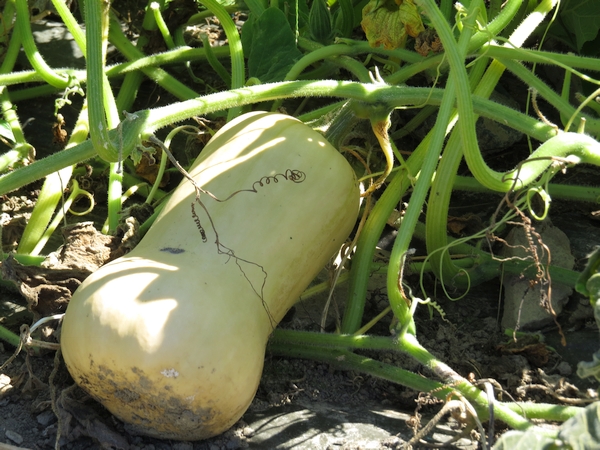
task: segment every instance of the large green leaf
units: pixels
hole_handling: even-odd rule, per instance
[[[600,449],[600,403],[596,402],[586,407],[583,411],[581,411],[562,425],[558,436],[561,441],[568,444],[573,450]]]
[[[493,450],[547,450],[557,447],[553,447],[555,440],[549,437],[542,435],[538,432],[531,430],[525,432],[512,430],[503,434],[493,447]]]
[[[538,430],[530,429],[526,431],[510,431],[504,434],[496,443],[493,448],[495,450],[556,450],[560,449],[569,450],[588,450],[600,448],[600,402],[595,402],[579,412],[561,426],[556,439],[543,435]]]
[[[248,60],[248,68],[249,76],[258,78],[262,83],[282,81],[291,67],[303,55],[296,47],[295,37],[283,12],[275,7],[269,7],[258,17],[251,16],[242,28],[242,43],[245,55]]]
[[[600,2],[597,0],[562,0],[559,8],[559,20],[551,27],[551,32],[554,36],[580,52],[586,43],[596,39],[600,30]]]

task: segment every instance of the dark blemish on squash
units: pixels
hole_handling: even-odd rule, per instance
[[[180,248],[166,247],[162,248],[159,251],[166,252],[173,254],[179,254],[185,252],[185,250]]]

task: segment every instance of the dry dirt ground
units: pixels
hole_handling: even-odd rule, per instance
[[[224,435],[206,441],[190,443],[160,440],[137,435],[74,385],[60,358],[55,358],[53,351],[45,350],[39,355],[20,354],[3,372],[0,384],[0,444],[32,449],[55,448],[58,432],[60,448],[83,450],[99,448],[132,449],[206,449],[273,448],[323,449],[398,448],[411,437],[417,411],[423,424],[440,409],[441,405],[410,389],[357,372],[340,371],[323,363],[277,357],[267,352],[263,377],[254,401],[242,420]],[[562,348],[557,328],[550,328],[537,335],[541,339],[522,340],[515,344],[500,332],[498,292],[500,283],[496,280],[472,289],[466,298],[455,302],[439,300],[446,314],[446,321],[434,315],[432,320],[426,307],[418,311],[417,325],[420,342],[462,375],[476,379],[494,379],[502,386],[504,398],[563,404],[584,404],[594,397],[595,385],[574,376],[577,361],[589,359],[598,346],[598,333],[591,318],[591,308],[574,294],[561,320],[567,339],[567,348]],[[16,331],[20,324],[32,322],[22,295],[4,285],[0,292],[2,324]],[[281,326],[295,329],[316,330],[323,301],[317,300],[297,305]],[[420,373],[428,374],[427,370],[405,355],[387,351],[363,353],[367,356]],[[365,316],[373,316],[386,305],[382,279],[373,278]],[[460,424],[445,418],[435,438],[443,441],[460,434]],[[457,448],[477,448],[476,436],[468,434],[457,444]],[[6,343],[0,346],[0,362],[6,361],[15,349]],[[386,336],[389,318],[370,331]],[[46,279],[49,286],[65,289],[65,283]],[[60,310],[65,306],[55,302],[51,307]],[[496,433],[503,432],[502,424],[496,424]],[[34,277],[31,273],[20,272],[22,276]]]
[[[60,358],[56,359],[53,351],[27,356],[23,352],[0,374],[0,448],[52,449],[58,443],[62,449],[79,450],[106,448],[141,450],[229,450],[245,448],[270,449],[394,449],[410,438],[417,411],[424,425],[442,406],[409,389],[356,372],[344,372],[318,362],[277,357],[267,352],[263,376],[255,400],[240,422],[222,436],[200,442],[174,442],[137,435],[74,385]],[[478,380],[493,379],[501,385],[504,399],[526,400],[562,404],[583,404],[595,395],[596,384],[578,379],[575,374],[577,361],[589,360],[598,347],[598,334],[588,302],[574,294],[560,319],[568,344],[562,348],[556,327],[545,329],[537,338],[515,344],[500,331],[499,319],[502,315],[500,282],[496,280],[472,289],[467,297],[455,302],[447,301],[430,279],[430,292],[447,313],[445,322],[435,313],[431,319],[427,308],[418,309],[416,321],[419,339],[424,346],[462,375]],[[590,245],[600,243],[600,222],[590,219],[593,205],[553,204],[554,223],[569,235],[576,259],[576,269],[581,269]],[[17,333],[21,324],[32,324],[32,313],[27,308],[27,300],[13,287],[0,284],[0,323]],[[13,218],[13,229],[4,229],[3,245],[16,240],[36,197],[37,185],[28,190],[3,199],[1,205]],[[36,313],[41,315],[65,309],[60,294],[72,289],[71,278],[81,278],[82,273],[77,271],[57,279],[45,274],[41,283],[34,286],[33,293],[43,291],[51,301]],[[282,327],[316,330],[322,302],[298,306]],[[418,373],[431,374],[408,356],[390,352],[366,352],[368,356]],[[382,281],[374,279],[369,291],[366,316],[373,317],[387,305]],[[460,433],[460,424],[445,417],[434,439],[445,440]],[[457,448],[478,448],[476,437],[468,433],[464,439],[453,445]],[[13,354],[14,347],[0,342],[0,365]],[[388,336],[389,317],[370,332]],[[51,116],[47,105],[45,113],[36,103],[30,116]],[[37,149],[53,138],[38,132]],[[597,184],[597,171],[584,177]],[[149,95],[142,107],[149,107],[156,98]],[[468,211],[459,207],[452,215],[465,216]],[[41,281],[37,274],[20,272],[30,279]],[[413,275],[407,278],[411,285],[418,286],[418,279]],[[462,204],[478,205],[477,201],[467,198]],[[26,105],[20,105],[20,113],[27,118]],[[485,207],[494,209],[498,200],[494,200]],[[501,424],[495,424],[497,435],[503,431]],[[15,219],[21,209],[24,215]],[[342,302],[343,292],[337,298]]]

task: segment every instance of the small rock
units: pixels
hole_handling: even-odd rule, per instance
[[[52,410],[48,410],[39,414],[36,418],[37,422],[44,427],[46,427],[53,423],[56,419],[56,417]]]
[[[242,448],[242,443],[240,439],[236,436],[234,436],[227,442],[225,448],[228,450],[236,450]]]
[[[193,444],[189,442],[179,442],[175,444],[174,444],[172,448],[174,450],[193,450]]]
[[[255,431],[254,429],[248,426],[247,426],[243,428],[242,433],[244,437],[250,437],[254,435]]]
[[[565,361],[562,361],[557,367],[557,369],[560,375],[564,376],[568,376],[572,374],[573,370],[569,363]]]
[[[5,436],[10,440],[16,443],[17,444],[22,444],[24,440],[22,436],[18,433],[11,430],[6,430],[5,432]]]
[[[573,291],[571,287],[554,281],[551,282],[551,290],[546,286],[542,289],[542,281],[532,284],[530,279],[513,274],[504,276],[504,312],[501,327],[531,331],[539,330],[548,324],[553,323],[554,318],[541,303],[551,292],[551,303],[553,311],[557,316],[562,312],[563,308]],[[544,222],[535,223],[535,234],[527,234],[524,227],[516,227],[512,229],[506,238],[506,244],[500,253],[505,258],[529,259],[534,267],[534,261],[532,255],[529,251],[532,244],[536,247],[541,266],[545,266],[549,260],[545,250],[550,249],[552,265],[572,270],[574,263],[574,258],[571,253],[569,240],[564,232],[553,226],[547,218]],[[546,248],[542,248],[537,237],[540,236]]]

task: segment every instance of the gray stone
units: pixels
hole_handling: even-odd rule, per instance
[[[41,426],[46,427],[55,422],[56,421],[56,417],[53,411],[49,410],[48,410],[39,414],[36,418],[37,421]]]
[[[552,308],[558,317],[573,291],[569,286],[552,281],[550,285],[551,289],[542,282],[537,282],[521,275],[505,275],[503,284],[504,292],[504,312],[502,322],[504,328],[517,328],[523,330],[537,330],[553,322],[553,317],[541,304],[549,291]],[[574,265],[574,258],[571,253],[569,240],[565,233],[551,224],[549,220],[539,223],[534,223],[535,233],[539,234],[543,243],[550,251],[552,265],[563,268],[572,269]],[[527,235],[523,227],[519,226],[512,229],[506,238],[506,244],[500,254],[504,258],[517,258],[530,260],[534,264]],[[535,235],[530,236],[537,249],[541,264],[545,267],[548,263],[547,254],[538,241]]]
[[[17,444],[22,444],[24,440],[22,436],[18,433],[11,430],[6,430],[5,432],[5,436],[10,440],[16,443]]]

